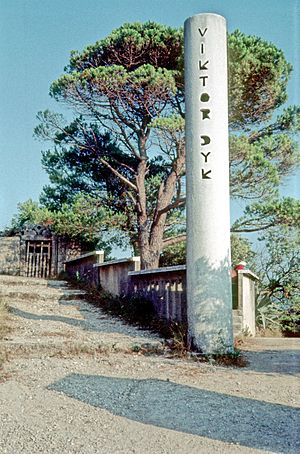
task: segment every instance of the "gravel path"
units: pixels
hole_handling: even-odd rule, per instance
[[[157,356],[148,356],[132,353],[132,348],[145,345],[161,345],[159,337],[127,325],[103,313],[83,300],[84,296],[67,288],[65,283],[0,276],[0,296],[7,301],[12,310],[10,317],[13,330],[1,343],[1,350],[7,351],[8,359],[4,366],[0,388],[0,454],[68,453],[72,454],[157,453],[256,453],[261,452],[284,453],[300,453],[299,424],[299,339],[250,339],[243,347],[250,361],[249,367],[242,369],[226,368]]]

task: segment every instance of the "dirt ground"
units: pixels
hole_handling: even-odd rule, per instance
[[[70,290],[61,282],[2,277],[0,279],[0,297],[9,304],[12,331],[1,341],[0,348],[7,358],[1,373],[0,396],[0,452],[4,454],[67,453],[73,454],[160,453],[300,453],[299,412],[300,339],[272,338],[250,338],[241,346],[250,362],[246,369],[227,368],[185,360],[152,355],[146,356],[134,352],[142,346],[158,345],[162,341],[159,337],[145,331],[141,331],[105,314],[85,301],[84,296]]]

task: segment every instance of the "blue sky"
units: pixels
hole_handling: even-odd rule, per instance
[[[238,28],[244,33],[257,35],[273,43],[284,51],[287,60],[293,64],[294,71],[289,88],[289,104],[300,103],[299,93],[300,81],[299,57],[300,41],[299,33],[300,15],[300,0],[62,0],[0,0],[0,87],[0,229],[9,223],[12,216],[17,210],[17,203],[32,198],[37,201],[43,185],[47,183],[47,176],[40,166],[41,151],[46,145],[34,140],[33,130],[37,123],[36,112],[47,109],[63,112],[62,106],[52,101],[48,94],[50,83],[60,75],[68,61],[71,50],[80,50],[105,36],[125,22],[144,21],[151,20],[176,27],[181,26],[186,18],[195,14],[206,12],[213,12],[226,16],[229,32]],[[300,198],[300,182],[296,176],[286,184],[285,193]]]

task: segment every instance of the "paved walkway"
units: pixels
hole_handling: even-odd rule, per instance
[[[11,306],[10,321],[13,331],[1,342],[0,349],[7,352],[8,360],[5,364],[0,387],[0,452],[4,454],[67,453],[77,454],[116,453],[184,453],[300,453],[299,424],[299,339],[250,339],[243,347],[251,363],[244,369],[224,368],[158,356],[146,356],[131,352],[145,345],[158,346],[161,340],[158,336],[131,327],[114,318],[108,316],[86,302],[83,295],[71,290],[62,282],[23,279],[0,276],[0,296]]]

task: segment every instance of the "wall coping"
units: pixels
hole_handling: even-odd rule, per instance
[[[154,274],[172,272],[181,271],[185,271],[186,269],[186,265],[179,265],[175,266],[171,266],[154,269],[150,270],[132,271],[131,271],[127,274],[133,276],[135,275],[139,275]],[[242,270],[237,270],[238,274],[242,274],[248,276],[253,279],[259,281],[260,279],[258,276],[251,271],[246,269]],[[100,264],[98,265],[102,265],[104,264]]]
[[[256,274],[251,271],[247,269],[243,269],[245,270],[237,270],[238,275],[239,274],[242,274],[248,276],[253,279],[259,281],[260,281],[260,279]]]
[[[99,267],[109,266],[111,265],[120,264],[128,262],[138,262],[140,261],[140,257],[138,256],[136,257],[125,258],[113,260],[105,262],[99,263],[93,265],[94,268]]]
[[[186,271],[186,265],[176,265],[178,266],[173,266],[165,267],[154,269],[149,270],[133,271],[132,271],[127,274],[131,276],[138,275],[155,274],[171,272],[182,271]]]
[[[89,252],[85,254],[84,254],[72,259],[70,259],[64,262],[64,263],[68,263],[78,261],[85,258],[96,255],[95,256],[104,254],[104,251],[102,250],[99,250],[95,251]]]

